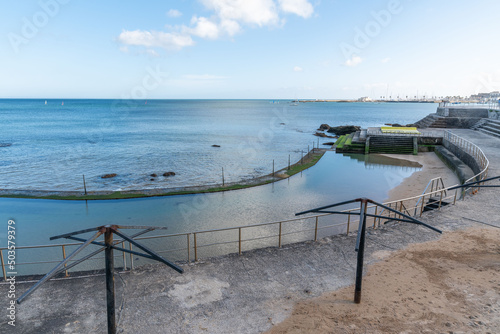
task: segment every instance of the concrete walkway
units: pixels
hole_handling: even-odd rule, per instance
[[[330,237],[315,243],[309,242],[286,246],[281,249],[271,248],[245,252],[242,256],[230,255],[184,266],[185,273],[181,275],[162,265],[154,265],[131,272],[121,273],[116,277],[117,315],[120,333],[259,333],[288,317],[295,302],[346,286],[354,283],[356,256],[354,251],[355,235]],[[0,333],[106,333],[106,312],[104,276],[97,276],[50,281],[17,307],[16,328],[7,325],[6,311],[0,320]],[[470,219],[500,226],[498,195],[500,191],[494,188],[483,188],[480,193],[441,210],[425,214],[422,220],[445,231],[484,226]],[[368,229],[365,263],[372,263],[379,260],[391,251],[403,248],[410,243],[439,239],[438,234],[413,224],[390,223],[377,230]],[[472,141],[482,148],[490,160],[490,176],[500,175],[500,139],[469,130],[452,130],[457,134]],[[4,284],[0,286],[0,301],[2,308],[8,304],[7,294],[8,286]],[[18,295],[27,290],[33,283],[17,284]]]

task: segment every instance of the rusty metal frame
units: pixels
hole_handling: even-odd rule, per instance
[[[158,254],[135,240],[133,238],[156,229],[168,229],[165,227],[141,226],[106,225],[72,232],[51,237],[50,240],[64,238],[84,242],[76,249],[20,297],[16,301],[19,304],[45,282],[59,273],[68,269],[88,259],[104,250],[105,252],[106,291],[107,307],[107,316],[108,334],[116,334],[115,302],[114,275],[114,261],[113,250],[116,250],[158,261],[163,263],[180,273],[183,273],[183,269],[172,262],[168,261]],[[67,263],[81,251],[92,244],[103,247],[91,253],[67,266]],[[146,254],[126,249],[122,247],[115,246],[126,241],[145,252]],[[143,230],[131,236],[122,233],[117,229],[141,229]],[[90,232],[95,232],[90,238],[85,239],[74,236]],[[104,243],[95,241],[100,235],[104,235]],[[114,233],[123,239],[118,240],[113,240]]]

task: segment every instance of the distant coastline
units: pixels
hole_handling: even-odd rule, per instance
[[[313,100],[298,100],[299,103],[323,102],[349,103],[356,103],[354,102],[361,103],[439,103],[443,101],[439,100],[403,100],[377,100],[363,101],[347,99],[315,99]]]

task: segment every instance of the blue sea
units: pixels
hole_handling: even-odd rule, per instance
[[[221,172],[224,167],[225,182],[234,182],[272,173],[273,159],[277,170],[287,166],[289,157],[293,163],[314,146],[333,139],[312,136],[321,123],[327,123],[332,126],[352,124],[364,127],[383,125],[387,122],[405,124],[412,123],[435,111],[437,105],[422,103],[301,103],[297,106],[290,105],[289,101],[245,100],[76,100],[0,99],[0,106],[0,145],[0,189],[60,190],[83,190],[83,174],[89,190],[119,190],[180,187],[221,183]],[[117,173],[115,178],[102,179],[103,174]],[[175,171],[176,176],[162,177],[163,172]]]

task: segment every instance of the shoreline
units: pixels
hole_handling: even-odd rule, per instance
[[[387,202],[408,198],[415,196],[421,195],[430,180],[437,177],[441,177],[446,187],[461,183],[455,173],[444,164],[434,152],[419,152],[418,155],[392,155],[382,154],[382,155],[419,163],[422,167],[422,170],[415,172],[411,175],[403,180],[400,184],[391,189],[388,194]]]
[[[286,167],[272,173],[262,176],[230,183],[198,186],[192,186],[169,188],[136,189],[132,190],[116,191],[108,190],[90,191],[86,194],[82,191],[32,190],[4,189],[0,189],[0,198],[42,199],[61,200],[111,200],[170,196],[229,191],[243,189],[273,183],[288,178],[313,166],[318,162],[328,149],[320,148],[316,148],[305,155],[303,159],[290,166],[290,170]]]

